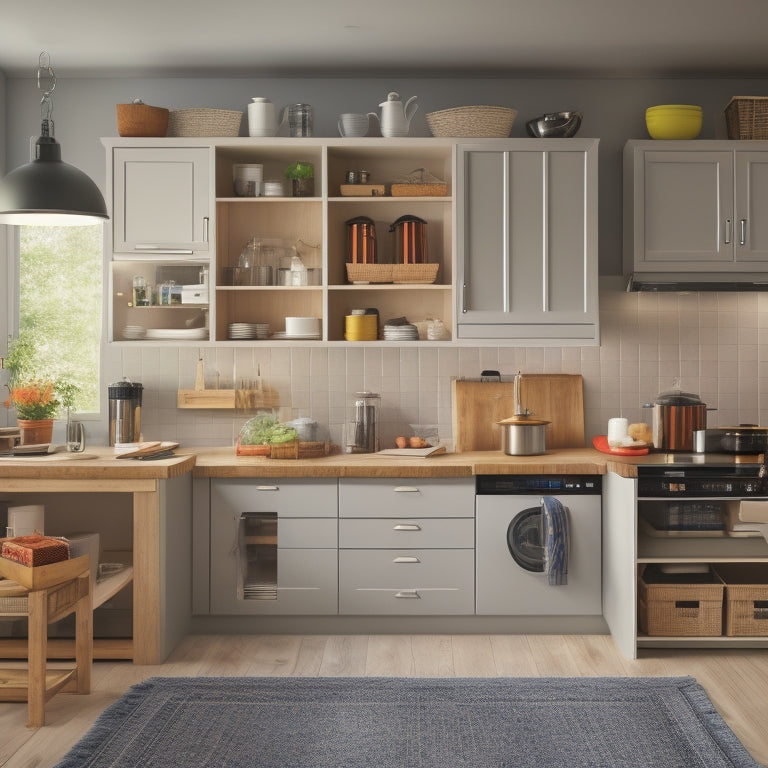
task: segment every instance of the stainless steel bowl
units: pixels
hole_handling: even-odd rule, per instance
[[[529,135],[536,138],[566,138],[573,137],[579,130],[582,118],[582,113],[569,111],[550,113],[526,122],[526,128]]]

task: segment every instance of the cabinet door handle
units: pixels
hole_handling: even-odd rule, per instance
[[[741,246],[745,245],[746,241],[746,223],[747,223],[746,219],[740,219],[740,244]]]
[[[279,490],[279,486],[273,485],[260,485],[256,487],[256,490],[261,491],[277,491]]]
[[[401,590],[395,593],[394,597],[398,599],[420,599],[420,595],[416,589],[409,589],[405,590]]]
[[[203,241],[207,243],[209,240],[209,217],[205,216],[207,217],[203,217]]]
[[[394,488],[395,493],[419,493],[419,487],[407,486],[399,486]]]
[[[398,564],[403,564],[405,563],[410,564],[419,563],[421,562],[419,558],[412,556],[399,556],[394,558],[392,562]]]
[[[393,530],[398,531],[422,531],[421,527],[417,524],[396,524],[393,528]]]
[[[731,242],[732,234],[731,229],[732,223],[730,218],[727,218],[725,222],[725,233],[724,244],[730,244]]]
[[[133,248],[138,251],[146,251],[154,253],[188,255],[194,252],[190,249],[179,249],[165,248],[157,244],[136,243]]]

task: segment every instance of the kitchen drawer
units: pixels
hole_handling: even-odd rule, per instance
[[[339,612],[345,614],[437,615],[444,614],[474,614],[474,551],[462,549],[446,550],[366,550],[340,550],[339,555]]]
[[[387,548],[453,548],[474,548],[474,518],[416,518],[358,519],[346,518],[339,520],[339,547],[348,549]]]
[[[278,533],[277,544],[278,550],[310,548],[319,549],[336,549],[338,542],[338,520],[328,518],[292,518],[278,517]]]
[[[338,612],[338,580],[337,549],[279,549],[278,554],[276,595],[275,599],[244,599],[237,596],[237,562],[234,556],[221,559],[211,570],[211,589],[210,614],[216,615],[332,615]]]
[[[421,518],[474,517],[474,477],[433,479],[415,478],[342,478],[339,482],[339,517],[366,518],[399,518],[408,517]]]
[[[277,512],[278,517],[329,517],[336,518],[338,513],[338,484],[335,478],[308,479],[298,478],[259,478],[258,480],[244,479],[212,479],[211,484],[211,510],[228,510],[237,515],[244,512]]]

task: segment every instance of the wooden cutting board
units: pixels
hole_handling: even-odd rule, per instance
[[[488,382],[452,380],[453,432],[456,452],[491,450],[501,450],[501,429],[496,422],[514,415],[514,381]],[[582,376],[569,374],[523,374],[521,380],[521,403],[523,410],[528,409],[536,418],[550,421],[546,428],[545,441],[547,449],[585,447],[585,439]]]

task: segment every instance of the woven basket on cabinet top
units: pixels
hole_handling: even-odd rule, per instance
[[[517,113],[515,109],[503,107],[481,105],[483,106],[466,106],[447,109],[426,114],[426,120],[434,137],[480,138],[505,138],[509,136]]]
[[[191,108],[189,109],[171,110],[169,114],[168,129],[167,135],[171,137],[234,137],[239,135],[243,112],[228,110],[208,108]]]
[[[734,96],[729,102],[725,110],[728,139],[735,140],[763,140],[768,139],[768,96]]]

